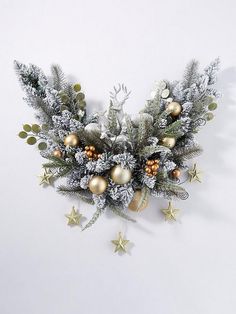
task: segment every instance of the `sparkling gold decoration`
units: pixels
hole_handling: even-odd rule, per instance
[[[51,180],[53,176],[53,173],[49,170],[45,168],[44,167],[44,171],[43,174],[39,176],[40,178],[40,185],[49,185],[51,184]]]
[[[177,168],[172,171],[172,176],[177,179],[178,178],[180,177],[181,173],[180,169]]]
[[[90,159],[88,160],[96,160],[101,157],[101,154],[98,154],[98,153],[95,148],[95,147],[91,145],[92,146],[85,146],[85,152],[86,156]]]
[[[121,232],[119,232],[118,237],[118,239],[110,241],[115,245],[115,252],[114,250],[115,254],[117,252],[122,252],[126,253],[127,252],[126,250],[126,246],[129,242],[129,240],[125,239],[123,238],[125,237],[123,237]]]
[[[131,170],[121,167],[121,165],[117,165],[113,167],[111,171],[111,177],[113,181],[117,184],[122,185],[127,183],[131,180],[132,174]]]
[[[71,226],[80,225],[81,223],[82,214],[79,214],[78,210],[75,210],[75,207],[73,206],[71,211],[70,214],[66,214],[65,216],[68,220],[68,223],[67,224]]]
[[[198,170],[197,167],[196,163],[194,164],[192,169],[188,171],[189,177],[189,181],[192,182],[197,181],[201,183],[200,174],[201,176],[201,171]]]
[[[103,193],[106,189],[108,184],[106,180],[101,176],[95,176],[93,177],[92,177],[88,184],[90,191],[94,194],[99,195]]]
[[[168,221],[172,220],[176,221],[176,215],[179,211],[179,209],[175,209],[172,204],[172,202],[169,202],[168,207],[167,209],[163,209],[161,210],[165,216],[165,220],[170,220]]]
[[[167,105],[167,109],[171,114],[171,115],[175,117],[176,116],[177,116],[181,113],[182,109],[181,105],[177,102],[172,102]]]
[[[141,190],[136,190],[138,191],[135,191],[134,195],[130,203],[129,204],[128,208],[132,211],[137,211],[135,212],[141,211],[147,207],[148,205],[148,198],[146,198],[144,202],[141,203],[141,198],[142,194]]]
[[[57,158],[61,158],[62,157],[62,153],[59,149],[55,149],[53,152],[53,156]]]
[[[162,140],[162,145],[164,145],[166,147],[170,148],[170,149],[174,147],[176,143],[176,139],[173,137],[164,137]]]
[[[64,140],[64,145],[67,146],[75,147],[78,146],[79,143],[79,139],[77,135],[78,134],[72,133],[68,135],[67,135]]]
[[[159,160],[155,159],[157,160],[147,160],[146,163],[145,167],[145,171],[148,176],[156,176],[158,172],[159,166]]]

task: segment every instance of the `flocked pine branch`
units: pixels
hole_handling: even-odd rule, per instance
[[[113,213],[119,216],[124,219],[128,220],[129,221],[136,222],[136,220],[135,220],[126,214],[125,215],[124,211],[121,210],[114,206],[109,206],[109,208],[112,212],[113,210]]]
[[[186,190],[178,185],[168,182],[157,182],[156,186],[156,190],[158,194],[159,192],[161,196],[168,199],[172,199],[174,197],[184,200],[188,198],[188,194]]]
[[[95,213],[94,213],[90,221],[83,227],[82,231],[86,230],[87,229],[93,225],[101,215],[103,211],[102,209],[98,208],[97,209]]]
[[[202,152],[203,151],[201,147],[198,145],[192,145],[194,146],[186,147],[181,147],[174,149],[173,153],[176,159],[188,160],[191,159],[198,157]]]
[[[86,190],[83,190],[77,187],[72,187],[68,186],[60,185],[57,189],[60,194],[67,196],[75,196],[80,198],[87,203],[92,204],[94,204],[93,197],[92,199],[92,194]]]
[[[188,88],[197,81],[198,75],[198,62],[196,60],[192,60],[186,67],[183,80],[183,84],[184,88]]]
[[[53,81],[53,86],[56,90],[60,91],[66,88],[67,84],[65,76],[60,66],[55,64],[51,66],[51,69]]]

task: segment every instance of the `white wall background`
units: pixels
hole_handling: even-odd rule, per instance
[[[235,180],[236,172],[236,47],[235,38],[236,18],[236,5],[234,0],[217,1],[203,0],[157,1],[153,0],[99,1],[36,1],[28,0],[14,1],[0,0],[0,11],[1,46],[0,53],[1,118],[0,191],[0,314],[98,314],[131,314],[211,314],[236,314],[236,254],[235,250],[236,230]],[[12,64],[14,59],[39,65],[48,73],[52,62],[61,64],[65,72],[81,83],[94,110],[108,104],[109,91],[116,82],[124,82],[133,92],[125,109],[130,113],[134,113],[141,109],[149,95],[153,82],[161,78],[177,79],[181,77],[185,65],[193,56],[204,66],[217,56],[222,58],[222,68],[219,76],[218,87],[224,94],[215,118],[198,137],[206,153],[197,161],[204,173],[203,183],[189,185],[190,198],[186,201],[174,203],[182,209],[179,222],[174,224],[164,223],[160,210],[167,201],[152,201],[149,209],[140,214],[136,225],[124,222],[114,216],[104,215],[93,228],[82,234],[78,228],[71,229],[67,227],[64,215],[76,203],[57,194],[51,187],[44,189],[37,184],[42,160],[35,149],[24,144],[17,136],[22,124],[34,122],[33,111],[25,105],[22,99],[23,95],[15,76]],[[111,242],[119,231],[123,231],[134,245],[129,254],[121,256],[113,254]],[[79,207],[85,216],[90,217],[92,208],[81,203]]]

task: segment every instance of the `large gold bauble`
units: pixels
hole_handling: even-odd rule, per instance
[[[95,176],[93,177],[92,177],[88,184],[90,191],[94,194],[99,195],[103,193],[106,189],[108,184],[106,180],[101,176]]]
[[[65,137],[64,141],[64,145],[67,146],[75,147],[78,146],[79,142],[79,137],[76,135],[78,134],[73,133],[69,134],[69,135]]]
[[[172,148],[174,147],[176,143],[176,139],[173,137],[164,137],[162,140],[162,145],[166,146],[164,147]]]
[[[144,209],[148,206],[148,199],[145,200],[142,204],[140,203],[141,199],[142,192],[140,191],[142,190],[137,190],[134,194],[133,198],[130,203],[128,207],[130,210],[138,212],[138,211],[142,211]]]
[[[127,183],[131,180],[132,174],[131,170],[127,169],[121,167],[121,165],[117,165],[113,167],[111,171],[111,177],[113,181],[117,184],[122,185]]]
[[[177,102],[172,102],[168,104],[167,109],[171,114],[173,116],[177,116],[181,113],[182,109],[181,105]]]
[[[53,156],[57,158],[61,158],[62,157],[62,153],[59,149],[55,149],[53,152]]]

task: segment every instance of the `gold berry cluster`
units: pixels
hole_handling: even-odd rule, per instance
[[[91,160],[95,159],[95,160],[101,157],[101,154],[97,153],[95,147],[93,146],[85,146],[85,153],[89,160]]]
[[[148,176],[156,176],[158,171],[159,165],[159,160],[147,160],[146,162],[145,171]]]

